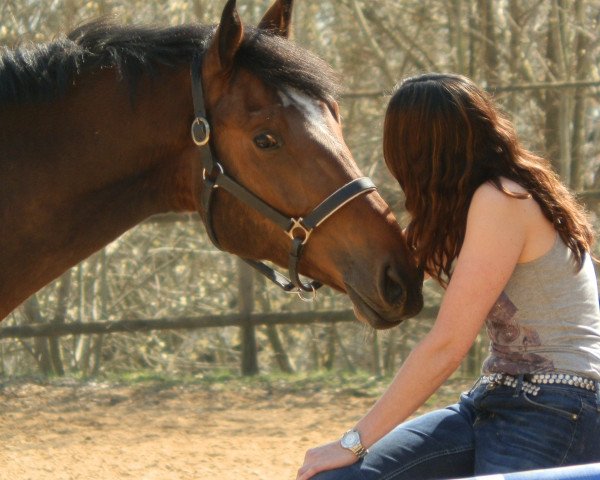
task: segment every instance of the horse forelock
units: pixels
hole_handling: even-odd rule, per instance
[[[250,27],[246,29],[245,39],[236,58],[236,65],[247,69],[269,84],[280,90],[286,90],[293,89],[304,93],[313,98],[327,99],[336,97],[339,89],[339,78],[329,65],[319,57],[294,43],[280,36],[268,34],[261,30]]]
[[[66,36],[45,44],[26,44],[13,49],[0,46],[0,104],[19,103],[51,100],[64,93],[77,75],[93,72],[102,68],[115,67],[122,78],[129,82],[132,89],[142,74],[159,75],[162,67],[173,68],[190,63],[194,55],[203,55],[215,31],[215,26],[199,25],[184,25],[172,27],[162,27],[119,25],[109,20],[101,19],[84,24]],[[294,88],[316,98],[335,96],[337,92],[337,78],[329,66],[321,59],[289,41],[252,27],[246,27],[244,41],[235,58],[235,67],[247,69],[266,83],[277,89]]]

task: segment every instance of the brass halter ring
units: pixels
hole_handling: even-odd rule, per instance
[[[291,218],[292,224],[291,226],[285,233],[293,240],[297,238],[302,238],[302,245],[306,244],[313,230],[312,228],[310,229],[306,228],[303,224],[303,217],[297,218]],[[303,236],[301,237],[295,235],[299,230]]]

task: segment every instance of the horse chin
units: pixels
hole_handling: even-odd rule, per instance
[[[423,305],[422,300],[416,304],[408,311],[396,312],[398,311],[381,313],[377,308],[373,306],[371,302],[366,299],[350,286],[346,283],[346,291],[353,304],[353,309],[356,316],[359,321],[368,325],[377,330],[383,330],[392,328],[398,325],[408,318],[417,314],[421,309]]]

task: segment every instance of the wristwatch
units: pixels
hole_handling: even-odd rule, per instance
[[[355,429],[351,429],[345,432],[341,438],[340,443],[342,447],[349,450],[353,453],[359,458],[363,458],[369,451],[362,445],[359,432]]]

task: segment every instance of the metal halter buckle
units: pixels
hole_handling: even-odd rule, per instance
[[[285,233],[293,240],[297,238],[302,238],[302,245],[304,245],[308,240],[313,230],[314,229],[309,229],[304,226],[302,222],[304,218],[300,217],[298,218],[291,218],[292,224],[291,226]],[[299,229],[303,236],[303,237],[294,235]]]
[[[206,118],[202,117],[196,117],[193,122],[191,126],[191,135],[193,140],[196,145],[200,146],[204,146],[209,142],[210,138],[210,126]]]

